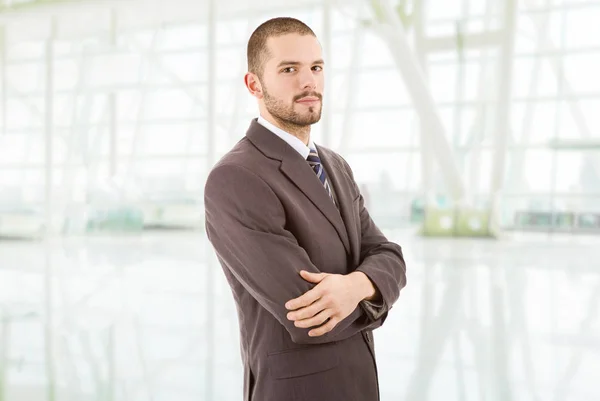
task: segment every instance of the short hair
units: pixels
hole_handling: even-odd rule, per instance
[[[264,64],[267,60],[269,56],[267,42],[270,37],[276,37],[295,33],[295,34],[316,36],[312,29],[303,22],[297,19],[289,17],[278,17],[266,21],[256,28],[250,37],[247,48],[247,55],[248,71],[253,73],[261,77],[264,69]]]

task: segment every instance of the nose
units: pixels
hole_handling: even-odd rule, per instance
[[[315,90],[317,87],[317,80],[311,68],[307,68],[309,69],[302,69],[302,71],[299,75],[300,85],[303,90]]]

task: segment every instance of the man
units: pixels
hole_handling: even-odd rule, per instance
[[[319,121],[322,107],[324,65],[319,42],[311,29],[300,21],[290,18],[276,18],[259,25],[248,41],[248,72],[245,76],[245,86],[258,101],[260,117],[252,120],[245,137],[215,165],[208,177],[205,188],[206,230],[230,285],[237,306],[244,371],[244,401],[377,401],[379,396],[372,330],[381,326],[406,283],[405,266],[400,246],[388,241],[370,218],[350,167],[340,155],[322,146],[316,146],[310,136],[311,125]]]

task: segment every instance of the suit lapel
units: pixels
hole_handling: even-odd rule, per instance
[[[298,157],[290,157],[283,160],[281,166],[281,171],[301,190],[332,224],[338,233],[348,253],[350,252],[350,247],[346,231],[341,216],[334,203],[321,183],[308,163],[297,154]]]
[[[268,157],[281,161],[280,170],[294,185],[300,189],[321,212],[333,226],[337,232],[347,252],[350,253],[350,246],[348,236],[341,216],[335,205],[330,198],[327,192],[306,160],[303,159],[291,146],[264,127],[254,119],[246,135],[258,149]]]
[[[360,238],[360,233],[357,228],[356,221],[356,216],[353,203],[354,197],[349,185],[346,185],[348,179],[344,174],[340,167],[337,167],[337,164],[328,150],[316,145],[319,156],[328,175],[330,184],[333,188],[337,196],[340,210],[339,211],[343,220],[346,232],[349,239],[351,254],[355,255],[358,251]]]

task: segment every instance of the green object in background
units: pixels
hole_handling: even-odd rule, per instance
[[[141,232],[143,228],[143,214],[139,210],[128,207],[119,207],[119,208],[100,210],[95,210],[90,218],[88,219],[86,229],[87,232]]]
[[[415,199],[411,202],[411,206],[410,219],[411,223],[416,223],[423,222],[424,220],[424,215],[425,217],[424,210],[423,201],[420,199]]]
[[[584,214],[586,213],[579,215],[578,221],[578,225],[580,228],[589,229],[596,229],[600,228],[600,215],[590,213]]]
[[[557,228],[566,229],[570,229],[574,227],[575,219],[575,215],[574,213],[564,212],[559,212],[561,213],[556,213],[554,216],[555,222],[554,220],[555,225]]]
[[[424,210],[424,217],[422,234],[426,236],[454,236],[455,218],[454,210],[450,209],[438,209],[431,207],[426,207]]]
[[[425,236],[440,237],[494,237],[489,227],[490,214],[490,210],[456,209],[441,209],[433,207],[425,207],[424,220],[421,234]]]
[[[486,210],[474,210],[464,209],[459,211],[459,215],[456,227],[456,236],[479,237],[491,237],[493,236],[490,230],[489,224],[490,218],[490,211]]]

